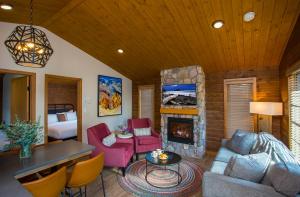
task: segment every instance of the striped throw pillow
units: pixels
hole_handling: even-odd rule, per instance
[[[135,128],[134,131],[134,135],[137,136],[151,136],[151,128]]]

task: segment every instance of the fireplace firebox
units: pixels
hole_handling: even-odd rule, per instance
[[[180,143],[189,144],[193,145],[194,144],[193,123],[193,119],[191,118],[180,118],[168,117],[168,141],[171,141]]]

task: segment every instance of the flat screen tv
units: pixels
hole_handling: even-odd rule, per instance
[[[163,105],[170,105],[189,106],[193,106],[197,105],[196,90],[196,84],[168,84],[162,86],[162,97]]]

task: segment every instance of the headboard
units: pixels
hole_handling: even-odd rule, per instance
[[[48,104],[48,114],[54,114],[58,113],[67,112],[71,110],[75,111],[74,105],[72,104]]]

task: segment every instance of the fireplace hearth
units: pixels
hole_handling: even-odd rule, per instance
[[[194,138],[193,129],[194,131],[193,124],[193,119],[191,118],[180,118],[168,117],[168,141],[171,141],[179,143],[194,145]]]

